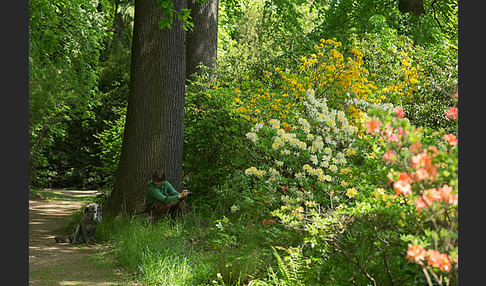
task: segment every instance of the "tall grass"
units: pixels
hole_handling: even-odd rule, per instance
[[[199,237],[201,229],[191,224],[189,219],[180,219],[175,223],[168,219],[163,219],[152,224],[143,217],[135,217],[120,220],[112,219],[107,219],[99,225],[97,235],[99,240],[111,245],[117,264],[124,267],[130,272],[136,274],[137,280],[145,285],[210,285],[211,281],[216,274],[214,267],[210,262],[210,258],[194,241],[194,237]]]
[[[250,234],[244,239],[237,237],[237,244],[228,244],[218,236],[218,230],[211,226],[200,226],[201,216],[190,214],[173,222],[168,218],[152,223],[141,217],[134,217],[120,220],[107,218],[100,224],[97,232],[98,240],[112,246],[112,251],[118,265],[123,267],[129,272],[135,274],[136,280],[146,285],[212,285],[216,282],[220,285],[245,285],[256,276],[264,276],[266,264],[262,250],[261,239]]]

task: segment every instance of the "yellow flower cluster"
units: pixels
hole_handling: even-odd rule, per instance
[[[348,189],[346,193],[346,197],[347,195],[350,199],[351,198],[357,195],[358,191],[353,187],[353,188]]]
[[[259,177],[262,177],[266,172],[264,170],[260,170],[255,167],[251,167],[245,170],[245,175],[249,176],[252,175]]]
[[[407,98],[405,99],[411,100],[414,92],[418,91],[417,85],[425,78],[423,71],[423,68],[419,65],[413,62],[411,58],[407,54],[403,52],[399,52],[398,54],[401,58],[401,70],[396,76],[395,82],[387,85],[379,91],[380,96],[378,103],[390,97],[395,101],[402,101],[402,98]]]
[[[235,109],[233,107],[232,112],[242,116],[249,121],[256,122],[260,122],[269,117],[286,119],[289,114],[291,109],[294,104],[295,100],[292,100],[287,93],[278,93],[266,91],[260,87],[254,95],[248,92],[244,95],[240,95],[234,98]]]
[[[369,81],[367,77],[368,70],[363,67],[363,54],[355,48],[351,49],[352,57],[345,58],[338,49],[342,44],[334,39],[321,39],[319,45],[315,45],[316,54],[311,54],[310,58],[302,58],[303,63],[300,67],[304,81],[302,83],[303,86],[312,85],[320,92],[328,92],[332,89],[334,96],[352,96],[357,99],[371,99],[373,92],[378,89],[373,81]]]

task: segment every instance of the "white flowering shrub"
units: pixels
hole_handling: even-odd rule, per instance
[[[253,166],[245,170],[245,174],[259,180],[267,181],[275,193],[275,199],[279,191],[291,197],[300,197],[304,195],[311,198],[317,195],[323,199],[323,192],[334,193],[336,188],[345,191],[346,184],[346,175],[351,171],[347,165],[348,157],[357,154],[354,146],[355,138],[358,128],[350,123],[343,111],[338,111],[328,106],[325,98],[316,99],[312,88],[306,91],[306,98],[303,104],[305,114],[299,115],[295,114],[292,121],[281,124],[280,120],[272,118],[265,122],[257,122],[245,136],[254,143],[256,152],[264,154],[265,162],[260,166]],[[326,194],[325,199],[330,198]]]

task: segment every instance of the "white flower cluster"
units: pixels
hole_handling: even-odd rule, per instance
[[[363,99],[349,98],[345,100],[346,104],[350,106],[354,105],[358,107],[363,110],[366,110],[370,108],[380,108],[386,110],[392,110],[396,107],[391,103],[372,103],[365,100]]]
[[[247,134],[246,132],[246,137],[252,141],[254,143],[256,143],[258,141],[258,137],[257,133],[253,132],[248,132]]]
[[[307,99],[304,103],[309,115],[310,119],[318,123],[321,127],[320,134],[328,134],[325,139],[328,144],[336,146],[339,143],[344,143],[351,140],[354,134],[358,131],[357,127],[350,124],[343,111],[337,111],[327,106],[327,100],[324,98],[316,100],[313,88],[307,91]],[[328,135],[332,133],[332,136]]]
[[[252,141],[254,143],[256,143],[258,140],[258,136],[257,134],[262,127],[263,127],[263,123],[258,123],[253,127],[252,127],[251,131],[247,133],[246,132],[246,137]]]
[[[323,182],[328,181],[328,182],[332,181],[332,177],[329,175],[324,174],[324,172],[322,169],[318,168],[312,168],[310,165],[306,164],[303,167],[304,171],[306,171],[309,175],[316,176],[317,176],[318,180],[318,181]]]
[[[308,89],[307,94],[307,100],[303,103],[307,110],[308,118],[297,117],[297,126],[284,130],[285,125],[276,119],[270,119],[265,127],[277,131],[272,140],[271,150],[277,151],[280,157],[275,158],[274,163],[267,171],[252,167],[246,170],[245,174],[260,177],[267,175],[270,181],[278,182],[284,174],[291,176],[300,183],[314,177],[320,182],[340,181],[340,176],[348,174],[346,167],[347,162],[346,157],[356,154],[356,150],[352,145],[355,140],[354,135],[359,129],[349,123],[344,112],[335,110],[327,106],[326,99],[315,99],[313,89]],[[258,132],[264,127],[263,123],[257,123],[245,136],[256,144],[258,140]],[[338,145],[349,146],[345,151],[336,151]],[[302,163],[302,168],[294,164]],[[278,171],[286,170],[282,174]]]

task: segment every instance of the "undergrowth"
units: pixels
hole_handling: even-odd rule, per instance
[[[244,230],[235,230],[232,235],[233,239],[226,237],[218,226],[222,224],[216,220],[202,215],[189,214],[184,217],[180,217],[174,222],[169,218],[159,220],[153,223],[143,217],[137,216],[129,218],[106,218],[99,226],[97,232],[97,238],[99,242],[109,245],[116,261],[117,265],[125,268],[127,272],[132,273],[135,280],[146,285],[216,285],[245,285],[257,275],[264,275],[266,263],[262,251],[262,245],[258,240],[248,236],[244,236]]]

